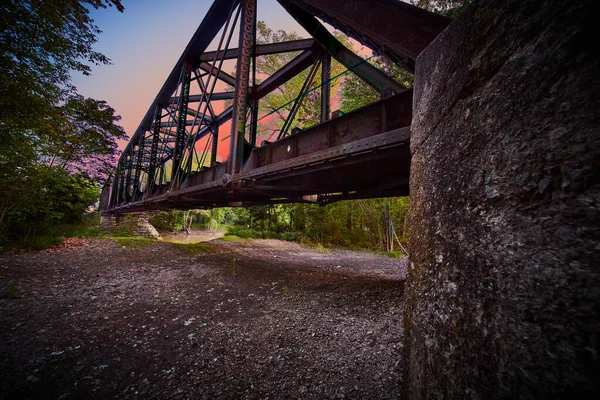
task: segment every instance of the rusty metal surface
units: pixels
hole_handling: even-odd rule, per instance
[[[343,199],[403,195],[408,194],[408,182],[410,163],[410,153],[409,149],[412,91],[407,91],[283,139],[261,148],[255,149],[240,173],[233,176],[227,173],[227,162],[185,176],[178,190],[169,190],[168,184],[159,188],[153,196],[148,195],[142,200],[114,208],[112,212],[127,212],[161,208],[172,208],[228,206],[233,203],[244,205],[295,201],[304,202],[303,196],[312,195],[323,196],[319,201],[326,203]],[[273,157],[266,157],[271,148],[276,149]]]
[[[317,18],[329,23],[407,69],[411,70],[417,55],[448,24],[446,19],[394,0],[372,2],[365,0],[278,0],[313,38],[294,41],[256,45],[256,0],[215,0],[212,6],[120,157],[111,186],[103,191],[102,211],[112,213],[123,213],[161,208],[194,208],[288,202],[314,202],[327,203],[343,199],[407,195],[410,164],[409,143],[413,93],[340,43]],[[382,100],[340,117],[338,113],[331,113],[329,87],[331,58],[335,59],[380,93]],[[259,104],[266,96],[309,68],[300,92],[280,114],[286,121],[273,142],[256,147]],[[303,130],[295,125],[295,116],[319,72],[323,83],[320,89],[320,124]],[[292,52],[300,53],[272,75],[256,80],[256,58],[263,55]],[[230,147],[226,162],[217,162],[217,146],[224,129],[222,125],[231,119]],[[223,60],[237,58],[235,77],[223,70]],[[213,101],[233,100],[232,104],[218,115]],[[219,43],[214,51],[205,51],[210,42]],[[230,46],[235,31],[240,35],[236,43]],[[223,91],[223,83],[232,86],[234,90]]]
[[[416,58],[447,26],[451,20],[445,17],[397,0],[278,0],[285,6],[293,5],[317,17],[360,42],[374,51],[402,64],[406,69],[413,71]]]
[[[314,39],[303,39],[284,42],[257,45],[255,51],[255,55],[258,56],[282,53],[306,50],[314,46]],[[224,51],[217,52],[215,51],[207,52],[200,56],[200,60],[205,61],[212,61],[214,57],[220,58],[222,56],[226,59],[236,59],[239,51],[238,47]]]

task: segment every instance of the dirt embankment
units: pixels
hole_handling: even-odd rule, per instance
[[[139,248],[123,248],[109,240],[71,240],[68,246],[45,252],[1,256],[0,261],[0,399],[144,398],[171,399],[258,398],[397,398],[400,394],[403,345],[402,317],[403,287],[406,271],[403,261],[367,253],[344,251],[321,252],[292,243],[271,240],[229,241],[217,240],[198,246],[202,250],[195,255],[168,243],[155,243]]]

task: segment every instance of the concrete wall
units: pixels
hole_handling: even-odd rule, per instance
[[[590,398],[599,395],[600,357],[600,267],[600,70],[598,16],[591,9],[592,1],[547,1],[510,0],[479,2],[455,21],[417,60],[411,146],[413,159],[411,172],[410,237],[411,262],[407,287],[405,389],[410,399]]]
[[[161,239],[160,235],[156,229],[149,223],[149,213],[135,213],[137,214],[121,215],[102,215],[100,221],[100,230],[108,234],[112,234],[117,236],[130,235],[137,237],[159,239]]]

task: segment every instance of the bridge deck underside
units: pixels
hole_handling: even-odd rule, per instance
[[[410,166],[410,152],[409,148],[412,101],[412,90],[408,90],[355,111],[276,141],[254,148],[241,171],[233,176],[226,174],[226,162],[185,176],[180,185],[175,188],[168,184],[157,187],[152,193],[142,193],[139,198],[106,211],[116,213],[127,213],[158,209],[172,209],[207,208],[225,206],[243,206],[255,204],[270,204],[290,202],[315,202],[326,203],[346,199],[408,195],[408,182]]]

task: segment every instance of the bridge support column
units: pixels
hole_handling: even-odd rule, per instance
[[[119,215],[102,215],[100,219],[100,225],[99,225],[101,232],[112,234],[118,236],[127,235],[131,235],[136,237],[160,239],[160,235],[156,229],[149,223],[149,213],[135,213],[137,214]]]
[[[241,5],[242,8],[239,41],[239,52],[237,60],[236,76],[231,133],[230,143],[230,150],[227,167],[227,173],[231,175],[238,173],[242,165],[243,149],[246,121],[246,114],[248,102],[248,91],[250,72],[250,66],[254,44],[256,9],[256,0],[242,0]]]
[[[600,320],[597,313],[600,308],[600,113],[600,58],[598,48],[591,43],[599,36],[590,1],[546,0],[480,1],[455,21],[417,58],[411,133],[410,265],[406,293],[405,330],[406,334],[405,387],[408,399],[480,399],[591,398],[600,392]]]

